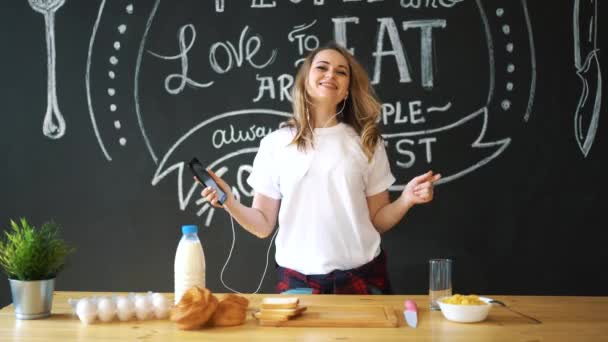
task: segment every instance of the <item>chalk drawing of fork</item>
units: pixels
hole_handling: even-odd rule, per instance
[[[573,12],[574,55],[576,72],[582,84],[582,88],[574,118],[575,138],[582,153],[586,158],[592,146],[598,129],[602,97],[602,79],[597,44],[598,21],[597,0],[575,0]]]
[[[59,139],[65,134],[66,128],[65,121],[59,109],[57,101],[55,66],[56,59],[54,29],[55,12],[65,3],[65,0],[28,0],[29,4],[34,10],[44,15],[45,21],[45,30],[47,50],[47,69],[48,73],[47,80],[47,107],[43,123],[43,134],[49,138],[54,139]]]

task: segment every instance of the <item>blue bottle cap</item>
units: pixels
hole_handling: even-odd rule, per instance
[[[182,233],[185,234],[190,234],[194,233],[195,235],[198,231],[198,229],[197,225],[183,225],[182,228]]]

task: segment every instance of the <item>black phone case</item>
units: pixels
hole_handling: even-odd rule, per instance
[[[226,193],[222,190],[219,186],[208,173],[206,169],[203,167],[202,163],[199,162],[197,158],[193,158],[188,164],[191,171],[194,175],[199,181],[207,186],[215,189],[218,195],[218,202],[223,205],[227,197]]]

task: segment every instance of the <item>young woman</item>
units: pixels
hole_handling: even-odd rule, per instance
[[[390,203],[388,188],[396,181],[391,172],[385,149],[377,124],[381,106],[375,95],[365,70],[348,51],[332,43],[314,51],[305,59],[298,72],[293,90],[293,117],[280,128],[262,139],[248,182],[255,191],[251,207],[247,207],[234,199],[227,184],[213,173],[214,178],[229,196],[222,207],[248,231],[261,238],[267,238],[274,230],[278,219],[279,229],[276,239],[276,257],[278,280],[276,291],[281,292],[296,289],[306,289],[311,293],[345,293],[370,294],[391,293],[386,264],[386,258],[381,248],[381,233],[386,232],[398,223],[413,205],[430,202],[433,197],[433,183],[441,177],[431,171],[414,178],[408,183],[398,199]],[[219,207],[216,194],[212,188],[205,188],[201,195],[214,206]]]

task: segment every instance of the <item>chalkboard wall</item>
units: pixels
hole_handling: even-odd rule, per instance
[[[36,7],[23,0],[0,4],[2,89],[0,151],[5,164],[1,169],[0,225],[6,229],[11,218],[26,217],[36,225],[52,218],[63,225],[63,236],[78,249],[57,281],[57,290],[140,291],[173,291],[173,260],[182,224],[197,223],[207,258],[207,285],[214,291],[271,292],[275,281],[272,239],[259,240],[239,227],[232,228],[227,214],[200,202],[200,192],[183,163],[195,155],[223,175],[243,203],[251,203],[251,188],[245,183],[261,138],[290,115],[290,90],[297,67],[308,51],[332,39],[349,48],[366,68],[384,105],[380,123],[397,183],[390,189],[394,199],[410,178],[431,169],[444,175],[432,203],[414,208],[394,229],[382,236],[395,292],[421,294],[428,290],[428,258],[447,257],[454,258],[454,291],[462,293],[516,294],[608,295],[606,232],[606,154],[606,87],[602,87],[602,69],[606,75],[605,52],[608,32],[602,20],[608,17],[608,7],[591,0],[548,2],[537,0],[366,0],[64,1],[35,1]],[[0,304],[10,303],[8,280],[0,282]]]

